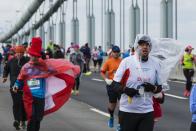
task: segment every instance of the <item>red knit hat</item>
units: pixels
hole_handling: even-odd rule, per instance
[[[15,47],[15,52],[18,53],[24,53],[25,52],[25,48],[21,45],[19,45]]]
[[[41,57],[42,43],[42,41],[40,37],[33,37],[31,42],[31,46],[29,47],[28,52],[31,56]]]

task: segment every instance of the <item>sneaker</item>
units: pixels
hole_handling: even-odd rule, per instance
[[[108,126],[111,128],[113,128],[114,124],[114,118],[112,117],[110,117],[108,121]]]
[[[184,92],[184,96],[187,97],[191,96],[190,95],[190,91],[186,90]]]
[[[190,95],[190,91],[187,91],[187,97],[191,96]]]
[[[76,96],[80,95],[79,94],[79,90],[76,90],[75,93]]]
[[[13,126],[14,126],[16,130],[20,130],[20,123],[18,121],[14,121]]]
[[[86,72],[85,75],[85,76],[89,76],[93,73],[89,71],[90,72]]]
[[[116,131],[121,131],[121,127],[120,124],[117,124],[116,129]]]
[[[72,90],[71,94],[75,95],[75,90]]]
[[[21,121],[20,124],[20,128],[22,129],[26,129],[26,125],[25,121]]]

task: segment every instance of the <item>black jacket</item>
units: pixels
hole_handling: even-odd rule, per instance
[[[64,58],[64,55],[62,51],[60,50],[56,50],[58,51],[55,51],[54,55],[53,55],[55,59],[62,58]]]
[[[23,56],[19,61],[16,57],[13,58],[5,64],[4,70],[3,73],[3,78],[7,78],[9,74],[10,78],[10,86],[11,88],[14,84],[18,76],[23,65],[27,63],[29,61],[29,57],[27,57]]]

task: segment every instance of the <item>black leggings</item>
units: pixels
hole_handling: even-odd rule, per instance
[[[196,131],[196,123],[192,122],[191,124],[190,131]]]
[[[96,67],[98,62],[98,60],[93,60],[94,67]]]
[[[12,95],[13,107],[13,111],[14,119],[19,122],[22,121],[26,121],[26,115],[24,107],[23,98],[23,93],[20,91],[19,91],[16,93],[11,90],[13,89],[10,89],[11,97]]]
[[[89,67],[90,62],[90,58],[85,58],[86,66],[86,72],[90,71],[90,65]]]
[[[78,90],[79,90],[80,82],[80,75],[76,77],[75,80],[75,89]]]
[[[120,124],[122,128],[122,131],[153,131],[154,122],[153,117],[153,112],[145,113],[129,113],[120,111],[120,115],[121,119]]]
[[[194,70],[192,69],[183,69],[183,72],[186,79],[186,90],[190,91],[192,86],[192,78],[194,75]]]
[[[45,100],[46,99],[42,98],[33,97],[33,103],[32,107],[33,105],[32,109],[33,108],[32,112],[32,116],[27,126],[27,131],[39,131],[40,127],[41,120],[43,119],[44,113]]]

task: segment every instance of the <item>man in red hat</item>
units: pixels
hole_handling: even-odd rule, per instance
[[[25,124],[26,116],[24,109],[24,107],[22,99],[23,92],[20,89],[17,93],[13,92],[12,88],[14,85],[15,81],[16,81],[21,69],[23,65],[29,61],[29,58],[24,56],[24,54],[25,50],[23,46],[19,45],[14,48],[15,56],[10,60],[8,60],[8,61],[5,65],[3,73],[3,83],[7,81],[8,75],[10,75],[10,91],[13,103],[13,109],[14,121],[13,125],[18,131],[21,128],[25,128]]]
[[[41,120],[42,120],[44,115],[51,113],[57,110],[67,101],[70,96],[72,87],[74,86],[74,76],[79,73],[79,70],[75,69],[77,68],[64,60],[43,60],[40,58],[41,56],[42,41],[40,37],[34,37],[33,39],[32,37],[31,45],[28,50],[28,54],[30,55],[30,61],[23,66],[21,71],[15,83],[15,88],[14,86],[13,91],[17,92],[19,89],[23,89],[24,93],[23,98],[24,102],[25,110],[27,114],[28,123],[27,127],[27,131],[39,131],[40,127]],[[73,73],[76,72],[73,76],[65,72],[70,72],[70,69]],[[56,84],[54,83],[58,83],[58,85]]]
[[[26,82],[33,97],[33,99],[32,97],[34,112],[33,110],[32,116],[29,121],[27,127],[27,131],[38,131],[40,127],[40,123],[43,117],[44,113],[44,95],[45,91],[44,86],[40,86],[45,84],[44,79],[34,79],[26,80],[27,76],[26,79],[24,76],[26,76],[22,74],[22,77],[24,78],[19,79],[19,81],[16,81],[16,83],[17,87],[12,90],[15,92],[23,88],[21,85],[23,85],[25,81]],[[41,56],[41,48],[42,42],[41,38],[32,38],[32,42],[30,48],[28,49],[28,53],[30,56],[30,64],[35,67],[32,67],[32,70],[31,75],[35,75],[36,72],[36,66],[39,66],[39,59]],[[20,76],[21,78],[21,73],[20,74],[19,78]],[[25,90],[23,89],[24,90],[24,94],[25,94]],[[41,66],[45,66],[47,65],[43,65]],[[16,88],[20,87],[19,88],[19,89]],[[37,88],[39,89],[36,89]]]

